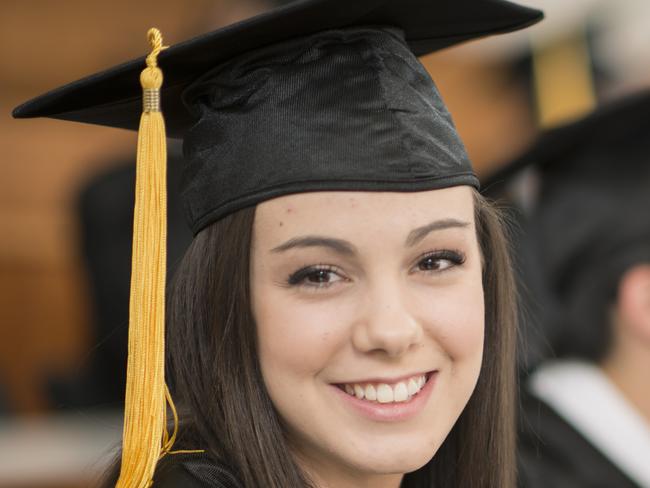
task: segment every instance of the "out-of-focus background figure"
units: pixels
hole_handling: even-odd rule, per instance
[[[538,125],[545,132],[522,154],[494,167],[500,168],[485,179],[486,193],[505,201],[516,209],[513,215],[517,223],[513,231],[522,303],[521,324],[523,347],[521,351],[522,409],[520,415],[519,484],[522,488],[565,487],[650,487],[650,382],[650,184],[650,100],[648,66],[638,62],[650,46],[650,31],[633,27],[650,6],[635,2],[618,4],[590,1],[562,5],[547,2],[548,24],[531,38],[532,89]]]
[[[90,2],[78,0],[62,2],[8,0],[0,4],[0,50],[5,68],[0,73],[0,358],[0,487],[89,487],[120,438],[128,314],[134,135],[123,131],[63,124],[52,120],[13,121],[8,114],[16,104],[48,89],[114,64],[118,60],[142,55],[147,49],[144,32],[155,24],[172,44],[290,0],[184,0]],[[487,182],[513,160],[520,161],[531,145],[555,146],[559,141],[538,136],[541,130],[573,122],[609,102],[650,87],[650,4],[645,0],[536,0],[522,1],[547,12],[546,21],[524,33],[455,48],[425,58],[450,109],[479,175]],[[534,207],[542,204],[539,180],[529,169],[495,178],[501,182],[487,188],[518,209],[512,213],[522,288],[522,384],[533,385],[537,372],[552,371],[549,360],[564,355],[557,341],[563,327],[565,291],[558,299],[527,229]],[[546,481],[537,471],[538,462],[560,463],[560,471],[580,471],[577,466],[562,464],[568,456],[549,445],[548,453],[523,443],[522,487],[650,486],[633,480],[624,466],[613,468],[631,486],[603,477],[595,485],[576,477],[573,485]],[[174,190],[183,163],[179,147],[170,148],[170,271],[190,240]],[[639,418],[648,427],[648,408],[625,369],[607,370],[598,359],[584,357],[600,368],[637,415],[616,414],[616,418]],[[595,474],[619,465],[575,427],[569,427],[568,445],[597,452],[586,459]],[[558,213],[567,218],[565,227],[548,236],[548,246],[561,245],[582,222],[572,220],[572,202],[565,202]],[[541,160],[522,166],[552,168],[559,181],[574,156],[559,151],[548,164]],[[527,388],[526,405],[537,404],[560,424],[567,419]],[[598,330],[595,325],[570,338],[568,346],[584,347]],[[602,139],[602,154],[619,154],[619,143],[588,131],[590,139]],[[618,117],[614,127],[636,140],[633,123]],[[619,293],[605,299],[610,316],[623,296]],[[612,256],[592,266],[602,269],[615,260]],[[530,429],[538,429],[539,417],[526,421]],[[589,145],[570,142],[577,151]],[[633,216],[621,211],[620,221]],[[650,371],[647,363],[636,372]],[[642,212],[632,218],[644,220]]]
[[[523,384],[520,449],[521,487],[650,487],[650,468],[647,461],[650,450],[650,390],[648,380],[650,369],[650,117],[650,90],[605,105],[577,122],[546,132],[534,147],[494,177],[492,192],[529,172],[527,181],[535,180],[535,191],[530,191],[528,208],[524,210],[518,247],[526,252],[520,279],[538,303],[529,309],[543,330],[549,357],[543,358]]]
[[[547,10],[547,24],[534,32],[531,41],[532,90],[538,127],[545,132],[520,154],[495,165],[496,170],[484,179],[486,192],[514,207],[514,244],[522,303],[521,321],[522,343],[520,366],[522,389],[522,410],[520,414],[519,486],[523,488],[616,487],[650,487],[650,384],[647,379],[650,368],[650,124],[650,76],[646,60],[650,42],[650,30],[638,27],[650,5],[631,1],[614,5],[610,2],[584,1],[570,3],[535,2]],[[499,49],[517,51],[510,43]]]

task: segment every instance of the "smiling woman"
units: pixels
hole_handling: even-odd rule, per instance
[[[483,346],[484,315],[481,259],[474,223],[471,189],[465,186],[415,193],[317,193],[290,195],[259,204],[254,223],[251,263],[252,310],[257,328],[259,359],[268,394],[286,425],[288,439],[308,472],[324,486],[397,486],[402,473],[416,470],[427,463],[447,435],[471,395],[479,375]],[[307,234],[330,236],[340,243],[335,249],[316,240],[274,254],[275,244]],[[385,475],[394,482],[380,481]],[[415,232],[418,239],[408,237]]]
[[[471,38],[518,29],[538,20],[541,14],[501,0],[379,1],[304,0],[164,50],[159,32],[151,30],[152,51],[142,74],[144,113],[131,83],[146,61],[139,59],[58,89],[17,108],[16,117],[46,116],[133,129],[140,123],[126,409],[122,461],[108,483],[124,487],[162,487],[379,488],[513,488],[514,303],[507,247],[499,217],[477,192],[478,181],[434,82],[415,57]],[[164,143],[160,101],[168,114],[167,134],[184,138],[185,176],[181,190],[195,238],[179,266],[167,298],[167,315],[163,322],[164,262]],[[180,438],[166,433],[165,413],[175,413],[172,395],[180,405]],[[166,388],[163,368],[163,324],[166,328],[172,396]],[[163,88],[158,55],[169,79]]]

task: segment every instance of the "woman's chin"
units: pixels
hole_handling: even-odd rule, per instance
[[[420,469],[430,461],[435,453],[428,447],[421,449],[394,449],[389,448],[383,449],[371,448],[365,453],[358,452],[355,458],[352,462],[359,471],[380,475],[409,473]]]

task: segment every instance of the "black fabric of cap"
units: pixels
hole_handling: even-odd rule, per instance
[[[479,186],[468,158],[447,111],[430,77],[405,44],[399,32],[368,28],[349,28],[344,30],[328,31],[255,51],[222,66],[188,88],[185,97],[197,113],[197,122],[187,131],[184,142],[187,174],[182,190],[194,232],[234,210],[283,194],[323,190],[412,191],[458,185]]]
[[[470,39],[521,28],[540,20],[542,13],[500,0],[354,0],[302,0],[166,49],[158,58],[166,78],[160,95],[169,137],[183,137],[187,165],[182,189],[190,225],[195,233],[226,214],[275,196],[297,192],[327,190],[415,191],[459,185],[479,186],[469,161],[435,85],[415,56]],[[145,61],[138,59],[70,84],[39,97],[15,109],[15,118],[43,116],[137,130],[141,111],[141,94],[138,78]]]

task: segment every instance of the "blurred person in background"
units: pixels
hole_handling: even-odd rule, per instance
[[[632,0],[615,3],[589,0],[571,3],[529,1],[530,6],[544,5],[548,20],[531,30],[531,93],[539,124],[548,131],[524,154],[484,181],[484,193],[515,204],[513,233],[520,294],[523,303],[520,309],[522,397],[520,449],[520,487],[567,487],[649,487],[647,455],[650,450],[650,409],[646,376],[650,371],[647,336],[641,332],[647,325],[648,310],[641,303],[649,297],[647,288],[649,203],[643,200],[650,192],[648,176],[650,129],[647,122],[648,94],[625,96],[649,85],[650,70],[647,64],[637,62],[649,52],[648,30],[637,28],[649,4]],[[521,52],[524,39],[495,48],[506,54]],[[587,116],[600,101],[604,107]]]
[[[94,176],[82,189],[76,201],[80,223],[81,248],[85,265],[91,301],[91,340],[94,344],[89,354],[73,377],[59,377],[49,378],[49,393],[52,404],[59,408],[78,408],[96,406],[119,408],[124,400],[126,372],[129,294],[135,179],[135,161],[131,159],[109,162],[110,169]],[[168,149],[168,225],[170,230],[167,257],[168,275],[173,274],[177,261],[182,257],[191,239],[191,233],[185,222],[178,189],[183,161],[180,145],[172,143]]]
[[[523,386],[520,446],[520,487],[525,488],[650,488],[650,386],[650,116],[650,92],[643,92],[606,105],[580,121],[546,132],[532,148],[485,184],[492,195],[505,191],[519,202],[517,186],[525,186],[529,201],[521,205],[524,215],[518,246],[524,292],[535,302],[528,318],[542,328],[548,358],[540,362]]]
[[[524,32],[505,38],[495,38],[470,46],[456,53],[459,58],[480,59],[485,63],[500,64],[519,76],[511,77],[516,83],[504,84],[504,90],[511,93],[524,87],[528,95],[525,107],[538,130],[545,130],[576,121],[591,112],[598,105],[616,99],[650,85],[650,65],[638,61],[650,57],[650,30],[641,27],[650,12],[650,3],[640,0],[624,0],[614,3],[603,0],[579,0],[568,3],[562,0],[525,0],[528,6],[544,8],[546,20]],[[536,270],[536,261],[528,246],[519,246],[515,256],[519,267],[528,270],[519,293],[525,305],[521,309],[521,330],[527,346],[520,350],[519,366],[521,374],[526,375],[540,361],[552,354],[544,325],[539,322],[540,317],[554,314],[547,288],[541,281],[542,270]],[[509,133],[490,134],[491,128],[483,132],[490,135],[490,141],[494,144],[496,134],[505,143],[492,146],[515,149],[520,142],[519,149],[508,154],[504,149],[502,156],[488,164],[482,174],[484,183],[502,166],[506,165],[532,145],[534,137],[526,137],[533,132],[514,129],[512,122],[504,125],[511,128]],[[524,172],[523,178],[513,188],[517,201],[526,209],[532,204],[535,183],[528,178],[529,172]],[[515,242],[524,237],[520,228],[515,224],[511,230]],[[488,184],[483,187],[489,195],[497,196],[499,189]],[[510,214],[515,223],[527,217],[516,210]],[[521,118],[514,120],[518,127],[526,127],[525,119]],[[497,92],[494,97],[501,104],[506,100]],[[551,316],[545,323],[554,322]]]

